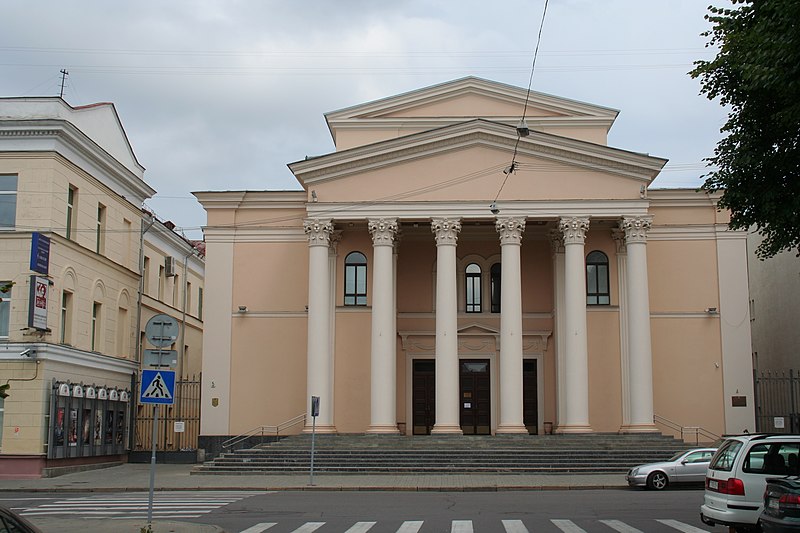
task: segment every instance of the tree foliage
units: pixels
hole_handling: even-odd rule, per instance
[[[690,76],[701,79],[701,93],[729,108],[728,119],[720,131],[725,135],[707,162],[715,168],[707,174],[703,189],[710,191],[723,190],[719,205],[731,211],[731,229],[755,228],[765,237],[756,254],[763,259],[791,248],[800,254],[800,25],[800,0],[731,0],[733,8],[710,7],[706,18],[713,28],[702,35],[710,38],[707,45],[720,48],[716,58],[710,61],[696,61]]]

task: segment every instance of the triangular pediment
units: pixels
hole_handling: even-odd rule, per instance
[[[514,125],[524,116],[532,130],[549,131],[557,127],[565,132],[568,127],[571,134],[598,141],[606,135],[617,115],[617,110],[546,94],[475,77],[468,77],[327,113],[326,119],[338,149],[350,148],[371,138],[375,141],[384,140],[392,135],[396,136],[454,124],[461,121],[478,118]],[[574,128],[593,129],[598,131],[583,131],[576,133]]]
[[[485,202],[496,198],[500,186],[505,180],[504,172],[514,160],[515,169],[498,199],[531,200],[608,199],[640,199],[641,192],[660,171],[667,160],[540,132],[533,132],[525,138],[518,137],[513,126],[479,119],[297,162],[288,165],[306,190],[314,189],[319,202],[370,202],[387,200],[409,202]]]
[[[459,335],[469,335],[473,336],[488,335],[492,336],[500,334],[499,330],[490,327],[483,324],[477,323],[470,323],[472,324],[465,325],[458,329],[457,331]]]

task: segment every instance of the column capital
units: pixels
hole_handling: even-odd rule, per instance
[[[303,221],[304,232],[308,235],[309,246],[323,246],[328,247],[330,244],[331,236],[334,230],[334,227],[331,219],[307,219]]]
[[[460,219],[440,218],[433,218],[431,224],[431,229],[435,236],[437,246],[439,245],[450,244],[454,245],[457,243],[458,235],[461,230],[461,226]]]
[[[559,219],[559,229],[563,235],[565,245],[570,244],[584,244],[586,233],[589,228],[589,217],[563,217]]]
[[[623,217],[619,224],[620,229],[625,232],[625,244],[638,243],[646,243],[647,237],[647,233],[651,226],[653,218],[652,214],[651,215],[639,216]]]
[[[618,228],[613,228],[611,231],[612,238],[615,244],[617,254],[623,254],[627,253],[625,238],[625,233],[622,229]]]
[[[514,244],[519,245],[522,239],[522,235],[525,229],[525,217],[503,217],[496,219],[496,229],[500,236],[501,245],[508,244]]]
[[[397,219],[391,219],[382,218],[378,219],[368,219],[368,230],[372,237],[374,247],[375,246],[383,245],[388,246],[392,246],[398,233],[398,228]]]
[[[330,255],[338,255],[338,246],[342,239],[343,235],[343,230],[333,230],[330,235]]]
[[[560,230],[556,229],[551,229],[548,233],[548,238],[550,242],[553,253],[564,253],[564,239],[563,234]]]

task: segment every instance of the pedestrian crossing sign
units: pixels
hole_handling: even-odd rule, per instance
[[[175,383],[175,371],[150,369],[151,370],[142,370],[140,383],[141,383],[139,403],[152,404],[173,405],[174,401]]]

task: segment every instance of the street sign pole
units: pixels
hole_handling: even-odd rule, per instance
[[[153,508],[156,460],[156,449],[157,429],[159,404],[155,404],[154,409],[152,439],[151,462],[149,484],[148,509],[147,516],[148,530],[151,530]]]
[[[312,433],[311,447],[310,470],[310,486],[314,486],[314,469],[315,447],[315,428],[316,418],[319,413],[319,407],[320,397],[316,396],[311,396]]]

